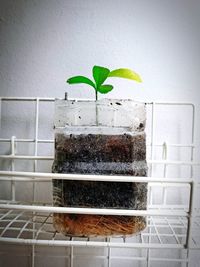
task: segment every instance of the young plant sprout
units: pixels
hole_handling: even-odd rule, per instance
[[[92,70],[93,74],[94,81],[84,76],[76,76],[69,78],[66,82],[70,84],[78,84],[82,83],[87,84],[91,86],[95,89],[96,100],[98,100],[98,93],[105,94],[109,92],[113,89],[113,85],[108,84],[104,84],[107,78],[112,77],[116,77],[128,79],[133,80],[138,82],[142,82],[142,81],[139,75],[135,72],[131,70],[126,68],[122,68],[111,71],[107,68],[100,66],[94,66]]]

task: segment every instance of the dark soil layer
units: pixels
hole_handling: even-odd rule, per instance
[[[103,162],[131,163],[134,161],[139,161],[146,159],[145,133],[141,133],[134,135],[129,134],[117,135],[97,135],[93,134],[83,135],[84,134],[66,136],[63,134],[56,134],[55,147],[56,154],[55,155],[55,159],[58,163],[60,162],[67,162],[72,164],[72,166],[74,162],[90,162],[94,164],[96,163]],[[90,170],[87,171],[90,172]]]
[[[77,207],[105,208],[128,209],[146,209],[146,198],[147,192],[146,187],[146,183],[133,183],[111,182],[93,182],[71,181],[55,180],[53,183],[55,188],[54,193],[54,201],[58,204],[56,205],[64,206],[67,204],[68,206]],[[57,199],[55,198],[57,195]]]
[[[55,158],[53,166],[53,172],[60,173],[104,174],[109,175],[123,175],[146,176],[147,169],[146,164],[146,154],[145,133],[140,133],[136,135],[123,134],[125,135],[97,135],[93,134],[85,135],[71,135],[57,134],[55,142]],[[53,185],[54,205],[58,206],[102,208],[133,209],[146,209],[147,195],[147,183],[103,182],[68,181],[64,180],[54,180]],[[141,230],[145,227],[145,221],[144,217],[112,216],[86,215],[54,214],[54,225],[57,230],[67,235],[80,236],[103,235],[101,236],[112,235],[128,235]]]

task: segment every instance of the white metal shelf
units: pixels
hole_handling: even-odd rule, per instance
[[[85,246],[109,247],[132,248],[157,248],[161,249],[170,248],[175,248],[179,249],[187,247],[186,246],[187,219],[184,217],[178,216],[171,218],[164,216],[153,217],[148,217],[148,226],[144,231],[135,237],[119,238],[121,237],[110,238],[109,242],[104,238],[73,238],[65,237],[55,231],[52,225],[52,214],[39,212],[33,213],[29,211],[19,211],[8,209],[0,212],[1,220],[0,232],[1,241],[15,243],[19,243],[58,246]],[[198,248],[197,244],[200,244],[200,240],[194,239],[192,248]],[[34,233],[35,238],[32,238],[32,233]],[[148,242],[150,236],[151,238],[151,243]],[[33,223],[35,227],[33,230]],[[150,227],[152,231],[149,231]]]
[[[16,102],[22,104],[26,102],[30,103],[34,103],[34,136],[30,138],[15,137],[15,132],[11,133],[11,137],[5,136],[0,136],[0,144],[10,144],[10,153],[0,153],[0,162],[5,161],[11,168],[0,171],[0,182],[7,183],[11,185],[11,190],[10,199],[0,199],[0,242],[11,244],[23,244],[32,246],[32,267],[35,263],[35,246],[51,246],[70,247],[69,255],[65,255],[69,260],[69,266],[73,266],[73,262],[76,257],[83,256],[73,252],[73,248],[106,248],[108,253],[104,255],[85,255],[85,257],[93,257],[108,260],[108,267],[113,259],[122,259],[145,262],[149,267],[152,262],[176,262],[190,266],[190,251],[200,251],[200,206],[195,201],[195,196],[199,194],[200,182],[199,178],[193,175],[195,168],[200,168],[200,164],[199,160],[194,159],[194,150],[196,146],[194,142],[195,118],[195,106],[190,103],[173,103],[155,102],[147,103],[150,123],[149,134],[150,137],[147,146],[150,152],[147,160],[149,167],[149,177],[137,177],[94,175],[58,174],[46,173],[38,171],[38,164],[40,161],[45,162],[51,162],[54,156],[46,154],[42,155],[38,154],[38,148],[40,144],[45,144],[52,147],[55,142],[50,138],[39,138],[40,119],[39,121],[41,103],[54,103],[54,98],[40,98],[1,97],[0,104],[5,103]],[[148,209],[143,211],[129,210],[103,209],[92,209],[68,207],[53,207],[50,202],[38,203],[35,197],[35,186],[43,182],[51,184],[52,179],[67,179],[92,181],[147,182],[149,187]],[[137,235],[132,237],[82,238],[66,237],[54,230],[52,223],[52,212],[120,215],[133,216],[142,215],[147,217],[147,225],[146,229]],[[190,108],[191,116],[191,126],[188,130],[190,137],[187,142],[157,142],[155,135],[156,132],[155,125],[157,113],[156,106],[167,108],[171,106],[181,108],[185,107]],[[33,197],[31,201],[16,201],[16,184],[29,182],[32,186]],[[187,201],[183,203],[168,203],[168,188],[178,190],[186,189],[186,195]],[[186,148],[190,156],[187,160],[169,158],[168,150],[172,148],[180,149]],[[145,252],[134,256],[126,255],[112,254],[112,251],[117,248],[124,249],[139,249]],[[190,168],[187,177],[179,177],[176,171],[174,176],[167,177],[168,168],[171,167],[179,169],[185,167]],[[33,172],[15,171],[16,167],[16,162],[25,162],[28,161],[33,163]],[[166,250],[183,251],[175,256],[163,257],[151,253],[154,249],[159,250]],[[22,146],[25,144],[33,144],[33,153],[17,153],[16,146]],[[159,203],[154,203],[153,198],[156,187],[162,190]],[[163,168],[162,174],[155,177],[155,170],[159,165]],[[158,159],[156,156],[156,148],[161,149],[163,153]]]

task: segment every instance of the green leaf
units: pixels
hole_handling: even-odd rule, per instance
[[[99,92],[103,94],[105,94],[109,92],[113,89],[113,86],[111,85],[102,85],[98,87],[97,90]]]
[[[93,76],[96,83],[96,87],[98,90],[98,87],[102,85],[107,78],[109,73],[110,73],[110,70],[106,68],[99,66],[94,66],[93,69]]]
[[[117,77],[129,79],[134,80],[138,82],[142,82],[142,80],[138,74],[133,71],[129,69],[123,68],[119,69],[117,69],[110,72],[108,76],[109,77]]]
[[[82,76],[76,76],[69,78],[66,82],[70,84],[78,84],[82,83],[87,84],[91,86],[96,90],[96,87],[92,80],[89,79],[89,78]]]

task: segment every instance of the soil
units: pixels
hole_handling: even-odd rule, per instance
[[[53,172],[60,173],[104,174],[109,175],[124,175],[147,176],[145,133],[114,135],[99,135],[95,134],[81,135],[67,135],[59,133],[55,138],[55,158],[53,166]],[[100,182],[54,180],[53,187],[54,205],[58,206],[79,207],[102,208],[133,209],[146,209],[147,197],[147,183]],[[64,214],[54,214],[54,225],[56,229],[66,235],[81,236],[93,236],[99,235],[103,236],[114,235],[129,235],[142,230],[145,226],[145,218],[140,216],[135,217],[121,216],[80,215]]]

